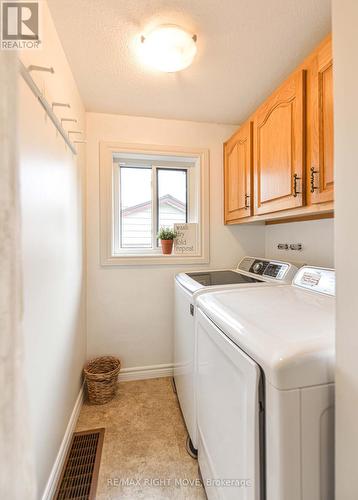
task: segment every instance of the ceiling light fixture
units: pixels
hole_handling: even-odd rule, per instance
[[[197,51],[196,41],[198,37],[189,33],[178,26],[174,25],[162,25],[155,29],[145,36],[141,36],[141,48],[140,46],[141,57],[144,63],[158,70],[165,72],[176,72],[187,68],[192,62]]]

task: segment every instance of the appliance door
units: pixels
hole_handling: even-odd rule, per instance
[[[186,426],[194,448],[197,448],[196,410],[195,391],[195,352],[196,348],[193,298],[192,294],[185,289],[176,280],[175,285],[175,298],[174,361],[174,377],[178,398]]]
[[[260,367],[230,340],[197,307],[196,315],[197,350],[198,360],[197,388],[198,418],[198,460],[208,499],[249,500],[260,500],[260,475],[261,471],[260,448],[260,421],[262,421],[262,409],[260,405]]]

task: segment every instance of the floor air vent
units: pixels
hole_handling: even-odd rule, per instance
[[[55,497],[55,500],[69,500],[73,499],[80,500],[92,500],[95,498],[104,434],[104,429],[93,429],[88,431],[74,433],[69,451],[67,455]]]

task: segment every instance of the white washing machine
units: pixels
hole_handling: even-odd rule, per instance
[[[175,281],[175,328],[174,351],[174,379],[178,398],[189,435],[188,444],[188,449],[195,456],[197,447],[196,404],[195,395],[195,357],[196,345],[194,320],[195,312],[195,304],[198,297],[203,294],[211,291],[236,287],[245,288],[256,286],[265,286],[291,283],[293,277],[297,271],[297,267],[287,262],[273,261],[261,258],[245,257],[239,262],[237,269],[209,270],[177,274]]]
[[[196,315],[198,370],[197,382],[198,426],[198,459],[208,499],[242,500],[334,500],[334,375],[335,353],[335,271],[304,266],[298,272],[291,286],[282,286],[213,292],[198,297]]]

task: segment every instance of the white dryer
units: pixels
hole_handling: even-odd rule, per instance
[[[195,454],[197,447],[195,376],[196,342],[194,321],[196,300],[202,294],[222,289],[258,287],[290,283],[298,268],[290,263],[246,256],[242,259],[235,270],[229,269],[198,271],[178,274],[175,279],[175,326],[174,349],[174,379],[178,398],[189,435],[188,444],[188,450]]]
[[[196,320],[198,368],[197,386],[198,422],[198,459],[208,498],[231,500],[334,500],[334,378],[335,344],[335,271],[304,266],[298,271],[292,286],[282,286],[213,292],[198,297]]]

